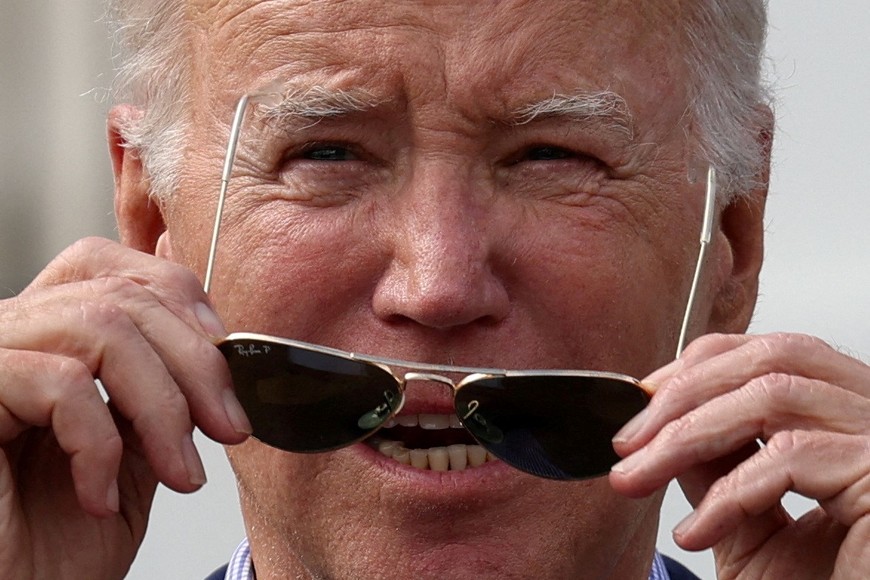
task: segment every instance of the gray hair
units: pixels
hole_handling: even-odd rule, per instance
[[[141,110],[142,117],[127,120],[120,129],[126,147],[140,156],[146,174],[150,180],[152,196],[166,198],[180,186],[183,153],[190,124],[190,96],[191,62],[188,56],[187,9],[188,0],[107,0],[106,16],[115,49],[116,76],[113,86],[113,101],[133,104]]]
[[[720,178],[720,192],[728,197],[749,191],[757,185],[766,161],[765,143],[758,137],[768,122],[769,93],[761,75],[767,24],[766,0],[695,0],[687,10],[684,52],[690,76],[690,106],[687,112],[695,127],[690,136],[697,148],[699,159],[717,167]],[[154,196],[167,197],[180,186],[185,139],[190,125],[190,53],[187,16],[189,0],[108,0],[107,17],[116,48],[117,75],[113,93],[116,102],[128,102],[143,110],[143,115],[121,128],[127,146],[140,154]]]
[[[768,146],[764,133],[772,130],[770,117],[771,93],[762,75],[767,28],[767,0],[702,0],[690,8],[685,31],[687,44],[686,59],[691,82],[689,112],[697,127],[692,136],[696,141],[702,159],[717,168],[720,192],[728,198],[748,192],[759,185],[766,170]]]

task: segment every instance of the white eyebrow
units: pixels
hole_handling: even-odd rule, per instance
[[[304,119],[310,121],[316,121],[330,117],[337,117],[357,112],[373,109],[383,102],[367,91],[360,89],[344,90],[315,85],[302,88],[292,88],[276,95],[277,99],[269,99],[259,105],[259,114],[268,121],[287,122],[297,119]]]
[[[627,103],[624,98],[612,91],[599,91],[595,92],[580,92],[569,95],[561,94],[555,94],[543,100],[522,106],[513,111],[511,123],[515,125],[525,125],[539,118],[558,117],[579,122],[588,122],[595,119],[603,119],[613,128],[629,138],[633,138],[633,129],[632,116]]]

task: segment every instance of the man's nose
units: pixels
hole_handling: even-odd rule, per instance
[[[445,329],[476,323],[492,324],[501,320],[508,315],[510,299],[498,264],[505,263],[504,244],[501,236],[506,224],[493,213],[497,204],[493,195],[474,187],[472,178],[464,178],[456,169],[432,168],[427,171],[419,171],[411,178],[394,199],[388,211],[390,223],[383,228],[390,248],[390,261],[375,290],[373,308],[379,317],[393,321],[404,319],[432,328]]]

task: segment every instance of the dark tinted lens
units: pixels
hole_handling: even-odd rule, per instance
[[[534,475],[555,479],[581,479],[605,474],[619,459],[613,450],[611,440],[618,430],[647,404],[649,397],[642,389],[629,382],[613,378],[541,376],[486,378],[463,386],[456,397],[457,412],[465,425],[485,447],[498,457],[513,466]]]
[[[382,424],[399,404],[402,396],[397,383],[389,373],[374,365],[295,347],[251,339],[236,339],[221,343],[219,347],[229,364],[237,395],[253,426],[253,435],[265,443],[284,450],[298,452],[317,452],[339,448],[364,438]]]

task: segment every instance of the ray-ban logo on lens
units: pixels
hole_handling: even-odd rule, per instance
[[[233,345],[239,355],[246,358],[250,356],[267,354],[271,351],[271,347],[268,345],[259,345],[252,344],[244,345],[239,344]]]

